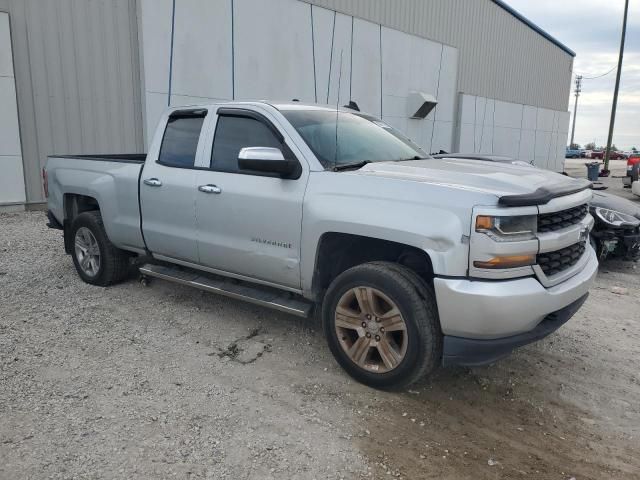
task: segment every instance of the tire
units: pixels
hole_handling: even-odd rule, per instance
[[[354,267],[339,275],[328,288],[322,304],[322,320],[324,333],[333,356],[345,371],[356,380],[371,387],[384,390],[394,390],[406,387],[426,376],[440,365],[442,356],[442,338],[434,292],[418,275],[402,265],[386,262],[371,262]],[[375,299],[376,307],[372,309],[377,312],[368,321],[360,303],[356,290],[362,296],[369,298],[364,292],[371,292]],[[399,324],[398,317],[403,321],[404,330],[391,332],[379,328],[385,325],[395,329]],[[394,311],[394,305],[401,315],[393,315],[394,323],[383,314]],[[352,359],[348,351],[354,351],[364,360],[359,363]],[[354,315],[340,315],[341,320],[336,319],[338,306],[341,312],[347,310]],[[370,347],[366,342],[365,334],[370,334]],[[362,349],[357,348],[356,342],[365,342]],[[382,313],[380,323],[376,323],[378,313]],[[381,352],[389,352],[388,348],[393,348],[393,355]],[[341,327],[346,323],[350,323],[347,328]],[[358,328],[352,328],[358,322]]]
[[[73,220],[70,231],[72,248],[71,254],[76,270],[83,281],[92,285],[105,286],[111,285],[125,279],[130,272],[129,257],[128,253],[115,247],[108,238],[99,211],[88,211],[80,214]],[[99,260],[89,263],[96,268],[82,267],[82,248],[78,248],[78,241],[84,245],[89,244],[92,252],[99,251]],[[84,240],[89,237],[89,241]],[[95,240],[95,245],[91,240]]]

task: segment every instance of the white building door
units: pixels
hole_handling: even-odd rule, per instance
[[[9,15],[4,12],[0,12],[0,207],[17,203],[22,203],[26,201],[24,180],[16,95]]]

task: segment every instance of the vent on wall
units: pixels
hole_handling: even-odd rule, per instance
[[[409,117],[413,119],[423,119],[435,108],[438,103],[434,96],[423,92],[410,92],[407,98],[407,108]]]

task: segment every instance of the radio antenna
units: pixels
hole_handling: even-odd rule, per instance
[[[336,121],[335,144],[334,169],[335,170],[337,166],[338,150],[338,132],[339,110],[340,97],[341,83],[342,71],[343,61],[343,57],[344,49],[341,50],[340,61],[339,77],[338,84],[338,88],[336,104]]]

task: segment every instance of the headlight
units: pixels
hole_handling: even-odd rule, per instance
[[[485,233],[494,240],[500,242],[505,242],[531,240],[536,238],[537,226],[537,215],[517,216],[492,216],[480,215],[476,217],[476,232]]]
[[[600,220],[609,225],[616,227],[636,227],[640,226],[640,221],[634,217],[617,211],[599,207],[595,207],[594,211],[596,215]]]

